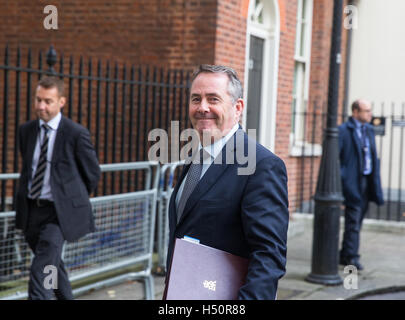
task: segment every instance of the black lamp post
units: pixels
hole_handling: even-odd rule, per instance
[[[315,196],[315,205],[312,258],[312,266],[311,273],[307,276],[306,281],[327,285],[337,285],[342,284],[342,280],[338,273],[339,237],[339,228],[341,208],[341,204],[343,200],[342,193],[340,173],[337,120],[337,114],[339,87],[340,53],[341,43],[342,16],[343,4],[342,0],[334,0],[333,17],[332,42],[331,47],[328,96],[327,126],[325,132],[325,137],[323,143],[323,149],[320,168]]]

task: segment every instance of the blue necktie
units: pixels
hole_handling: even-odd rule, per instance
[[[367,161],[367,152],[366,135],[366,129],[365,125],[362,125],[361,128],[361,140],[362,144],[363,158],[363,173],[366,169]]]

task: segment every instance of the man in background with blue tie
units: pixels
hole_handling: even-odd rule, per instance
[[[100,175],[99,163],[87,129],[65,117],[60,112],[66,102],[63,80],[53,77],[45,77],[39,81],[35,94],[35,111],[38,119],[27,122],[19,127],[18,136],[19,147],[22,157],[22,167],[17,194],[15,199],[16,215],[16,227],[23,230],[27,242],[34,253],[34,257],[30,270],[30,276],[28,288],[28,298],[34,300],[45,300],[54,299],[54,293],[57,299],[73,299],[70,283],[61,257],[64,241],[74,241],[88,233],[94,231],[94,221],[89,196],[96,188]],[[51,272],[56,276],[52,281],[46,281]]]
[[[352,115],[347,122],[343,123],[339,128],[339,142],[341,174],[343,194],[345,199],[345,225],[342,246],[340,253],[340,264],[345,265],[354,265],[358,270],[362,270],[363,267],[359,260],[360,232],[363,220],[368,210],[368,203],[372,201],[379,205],[383,204],[383,196],[381,186],[379,161],[377,154],[373,127],[369,124],[372,118],[371,104],[367,101],[362,99],[358,99],[352,103]]]

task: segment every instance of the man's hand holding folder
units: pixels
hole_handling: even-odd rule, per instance
[[[236,300],[240,287],[244,284],[246,276],[248,264],[248,260],[244,258],[210,247],[187,240],[181,239],[176,239],[174,251],[165,290],[165,299],[170,300]]]

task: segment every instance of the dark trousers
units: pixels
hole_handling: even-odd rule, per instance
[[[64,238],[58,223],[55,209],[53,205],[39,207],[31,200],[30,205],[28,228],[25,235],[27,241],[34,255],[30,270],[30,274],[28,288],[28,298],[31,300],[51,300],[55,297],[59,300],[73,299],[72,289],[61,256],[64,242]]]
[[[360,256],[359,254],[360,238],[360,233],[362,225],[363,220],[366,214],[368,209],[369,201],[368,182],[369,176],[362,176],[360,185],[361,189],[361,200],[358,204],[354,205],[346,205],[345,212],[344,232],[343,236],[342,247],[340,253],[340,258],[348,261],[353,259],[358,260]]]

